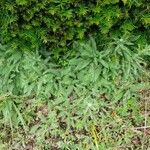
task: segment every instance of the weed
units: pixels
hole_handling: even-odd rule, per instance
[[[144,117],[141,111],[141,106],[142,100],[140,91],[149,89],[149,74],[147,62],[149,55],[150,48],[148,45],[142,50],[135,42],[136,39],[122,38],[114,38],[101,49],[97,45],[94,39],[90,38],[91,40],[73,44],[76,52],[64,57],[67,60],[57,63],[53,62],[51,58],[43,59],[38,53],[15,51],[6,47],[1,45],[0,54],[0,95],[0,121],[1,125],[0,129],[1,133],[0,137],[2,142],[2,147],[9,147],[12,149],[25,149],[30,148],[45,149],[84,149],[88,150],[93,149],[101,150],[110,149],[118,149],[141,148],[140,143],[142,139],[143,132],[140,130],[138,134],[132,129],[143,125]],[[148,140],[146,139],[144,148],[149,146]],[[147,133],[146,138],[150,137]],[[149,122],[149,116],[146,121]],[[12,132],[11,137],[9,132]]]

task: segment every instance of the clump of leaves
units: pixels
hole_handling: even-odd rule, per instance
[[[5,128],[11,129],[13,134],[16,130],[19,135],[14,134],[13,137],[8,137],[12,147],[13,145],[16,149],[31,147],[31,140],[33,146],[39,149],[50,149],[54,148],[67,149],[110,149],[117,147],[129,145],[130,148],[134,147],[131,141],[135,134],[131,129],[134,125],[141,125],[143,120],[143,116],[140,111],[140,107],[137,102],[140,98],[137,91],[146,88],[144,81],[148,79],[149,72],[147,71],[146,60],[149,55],[150,47],[148,46],[142,49],[136,45],[135,39],[131,39],[123,37],[113,39],[108,43],[106,43],[103,49],[99,49],[94,39],[90,37],[90,40],[74,44],[74,53],[72,55],[66,56],[65,65],[62,65],[54,63],[51,58],[42,59],[38,52],[34,53],[28,52],[15,51],[6,47],[1,45],[0,54],[0,79],[0,92],[2,99],[0,102],[0,121]],[[7,134],[3,132],[2,139],[4,144]],[[26,137],[22,136],[21,128],[24,128]],[[25,140],[18,144],[18,136]],[[15,142],[12,145],[11,140]]]

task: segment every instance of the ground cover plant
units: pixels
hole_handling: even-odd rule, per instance
[[[149,0],[45,0],[0,0],[0,150],[150,150],[150,144],[150,70],[150,4]]]
[[[75,42],[73,49],[63,56],[58,63],[50,55],[45,58],[39,54],[39,49],[35,52],[27,51],[18,51],[3,45],[0,46],[0,105],[0,149],[5,150],[11,149],[18,150],[22,149],[37,150],[63,149],[78,150],[105,150],[109,149],[112,150],[141,149],[145,150],[150,148],[150,132],[148,127],[150,124],[149,111],[150,107],[149,102],[149,66],[148,62],[150,49],[149,45],[142,46],[137,43],[138,37],[117,37],[112,39],[102,47],[97,45],[94,38],[81,42]]]

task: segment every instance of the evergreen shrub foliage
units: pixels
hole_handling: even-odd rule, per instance
[[[82,39],[86,36],[85,35],[91,34],[97,31],[105,35],[113,35],[110,33],[114,33],[115,29],[117,29],[117,34],[121,34],[123,33],[127,34],[130,32],[139,30],[144,29],[145,33],[147,31],[150,25],[150,3],[146,0],[88,0],[90,1],[82,0],[0,0],[0,39],[1,43],[10,44],[14,48],[28,49],[39,48],[39,46],[44,45],[48,48],[52,48],[63,47],[71,44],[73,40]]]

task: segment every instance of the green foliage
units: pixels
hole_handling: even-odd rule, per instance
[[[112,39],[106,44],[103,49],[99,49],[93,37],[88,41],[74,43],[74,48],[73,53],[65,56],[59,64],[54,63],[51,58],[42,59],[38,52],[25,52],[17,51],[1,45],[0,52],[0,100],[0,121],[1,125],[0,130],[2,132],[0,136],[2,147],[7,146],[13,149],[39,149],[69,149],[73,150],[80,149],[98,149],[112,149],[122,147],[136,149],[136,147],[141,148],[141,145],[133,144],[132,139],[138,135],[132,130],[133,126],[140,126],[143,122],[143,115],[141,114],[140,97],[139,91],[148,89],[150,85],[145,83],[149,76],[147,69],[147,64],[145,58],[149,57],[150,51],[150,47],[140,48],[136,42],[137,38],[133,37],[127,38],[123,37]],[[140,131],[139,139],[142,140],[142,134]],[[12,134],[11,138],[8,136],[10,131]],[[7,140],[11,143],[6,144]]]
[[[135,38],[130,39],[120,38],[116,38],[112,40],[112,42],[108,43],[108,46],[105,46],[104,50],[98,50],[94,39],[92,38],[87,42],[74,43],[75,52],[71,58],[66,58],[66,64],[62,68],[60,64],[59,65],[51,62],[50,58],[43,60],[38,53],[31,53],[27,52],[23,53],[12,49],[7,49],[2,46],[1,53],[1,63],[0,67],[2,80],[1,81],[0,88],[2,92],[15,94],[20,95],[24,95],[24,94],[28,96],[36,93],[36,95],[42,94],[47,96],[59,94],[56,92],[60,87],[77,85],[79,84],[85,86],[96,84],[95,86],[104,86],[100,84],[109,82],[113,85],[119,85],[123,82],[128,80],[128,82],[133,81],[139,80],[139,77],[146,73],[145,70],[146,63],[141,56],[144,55],[149,55],[149,46],[142,50],[134,45]],[[58,86],[55,82],[60,82]],[[9,91],[7,90],[9,86]]]
[[[50,48],[64,47],[71,44],[73,40],[82,39],[87,35],[99,31],[104,35],[111,35],[117,29],[119,36],[123,33],[128,34],[131,32],[139,31],[145,28],[149,29],[149,19],[150,5],[148,1],[146,0],[95,0],[88,1],[84,0],[44,0],[40,1],[34,0],[0,0],[0,42],[10,44],[14,48],[18,48],[27,50],[39,48],[41,45],[45,45]],[[149,33],[145,30],[146,34]]]

